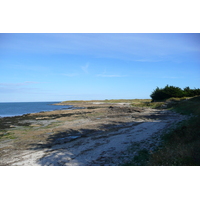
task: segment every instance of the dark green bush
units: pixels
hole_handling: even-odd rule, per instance
[[[173,97],[177,98],[186,97],[192,97],[198,95],[200,95],[200,89],[191,89],[188,87],[187,87],[182,90],[182,89],[178,87],[168,85],[163,88],[161,88],[157,87],[152,93],[150,96],[152,99],[152,101],[156,101],[163,100]]]
[[[184,91],[184,96],[191,97],[198,95],[200,95],[200,89],[190,89],[189,87],[185,87],[187,88],[184,88],[183,93]]]

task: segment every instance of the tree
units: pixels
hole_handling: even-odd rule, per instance
[[[152,101],[158,100],[164,100],[173,97],[179,98],[184,97],[192,97],[198,95],[200,95],[200,89],[191,89],[188,87],[186,87],[182,90],[181,88],[173,86],[166,85],[164,88],[160,88],[158,87],[154,90],[150,96],[152,99]]]

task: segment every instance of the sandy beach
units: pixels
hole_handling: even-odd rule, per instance
[[[160,145],[160,137],[163,132],[187,117],[174,112],[162,109],[153,109],[149,108],[133,107],[128,103],[106,103],[96,101],[92,102],[77,102],[72,105],[80,108],[73,110],[61,110],[23,115],[24,116],[1,118],[0,121],[1,128],[0,133],[0,165],[3,166],[117,166],[129,161],[133,156],[137,154],[140,149],[146,149],[151,152]]]

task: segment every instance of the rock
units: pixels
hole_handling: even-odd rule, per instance
[[[144,111],[140,108],[134,108],[133,111],[136,112],[141,112]]]
[[[42,125],[36,124],[32,124],[29,126],[34,127],[40,127]]]

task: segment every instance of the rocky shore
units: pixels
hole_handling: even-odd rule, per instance
[[[101,166],[105,165],[112,166],[121,165],[125,162],[128,162],[130,158],[137,154],[140,149],[144,148],[152,152],[160,143],[160,136],[164,130],[166,130],[182,120],[186,119],[185,116],[169,111],[162,109],[153,109],[149,108],[133,107],[128,103],[109,103],[94,101],[88,102],[75,102],[69,104],[78,108],[74,110],[60,110],[30,114],[21,116],[0,118],[0,165],[5,166],[9,165],[18,166],[24,165],[29,166],[37,165],[42,166],[50,165],[55,166]]]

